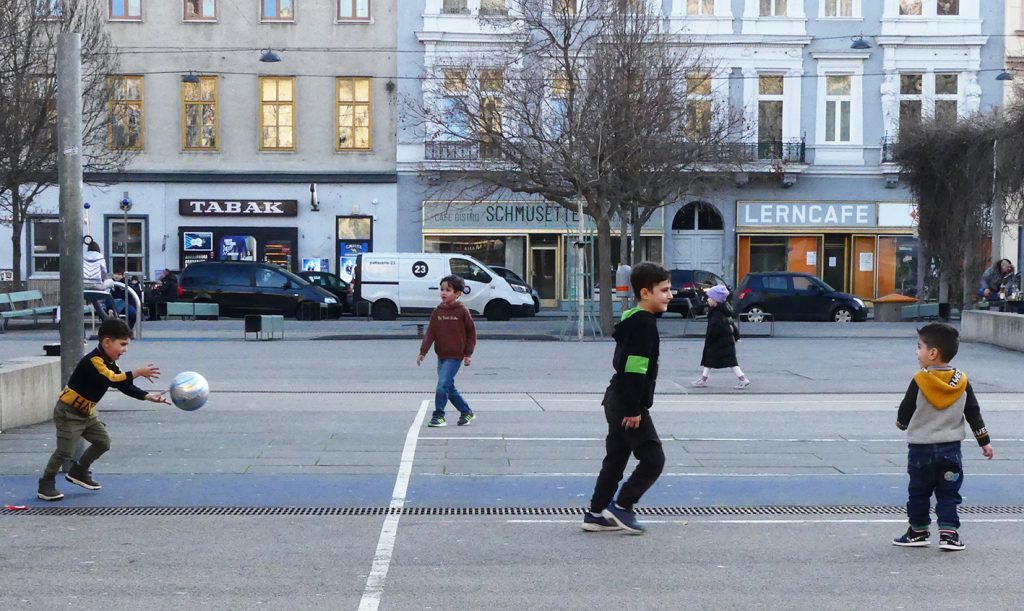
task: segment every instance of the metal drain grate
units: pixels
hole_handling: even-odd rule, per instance
[[[113,517],[136,516],[248,516],[284,517],[293,516],[382,516],[397,512],[404,516],[579,516],[585,509],[581,507],[406,507],[400,510],[383,507],[31,507],[25,510],[0,512],[0,515],[21,516],[82,516]],[[905,506],[767,506],[745,507],[697,507],[685,506],[663,507],[636,507],[637,513],[644,516],[771,516],[816,515],[905,515]],[[1024,505],[1007,506],[961,506],[958,511],[965,514],[1024,514]]]

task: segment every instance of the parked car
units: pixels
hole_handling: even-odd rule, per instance
[[[708,307],[707,305],[706,290],[718,284],[729,286],[725,280],[716,274],[704,270],[676,269],[670,271],[673,296],[667,311],[678,313],[685,317],[691,315],[688,304],[692,304],[694,308],[693,316],[697,316],[706,313]]]
[[[520,276],[510,269],[505,267],[490,265],[488,267],[508,282],[514,290],[529,293],[532,297],[534,304],[534,313],[539,312],[540,308],[540,300],[539,293],[529,285]]]
[[[867,320],[867,310],[863,301],[855,296],[837,291],[821,280],[809,274],[793,272],[761,272],[748,274],[740,284],[735,296],[736,311],[746,314],[749,320],[756,322],[764,319],[764,314],[769,313],[777,320],[820,320],[840,322],[863,321]]]
[[[343,313],[347,313],[352,311],[352,300],[353,288],[350,283],[345,281],[335,274],[329,272],[309,271],[301,271],[297,275],[314,285],[323,288],[332,294],[337,297]]]
[[[431,313],[439,302],[439,285],[442,278],[450,274],[455,274],[463,278],[465,284],[461,301],[475,315],[483,314],[490,321],[508,320],[511,316],[531,316],[535,314],[533,301],[528,293],[517,291],[505,280],[484,264],[470,256],[456,253],[372,253],[358,254],[353,281],[356,301],[364,300],[369,302],[372,317],[377,320],[393,320],[400,315]]]
[[[276,314],[299,317],[303,304],[312,303],[326,305],[327,317],[338,318],[342,310],[337,298],[325,289],[315,286],[293,273],[274,264],[238,261],[206,261],[190,264],[180,275],[178,289],[178,299],[182,301],[218,303],[221,315],[236,316],[251,314]]]

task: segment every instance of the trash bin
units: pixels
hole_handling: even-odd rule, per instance
[[[879,298],[874,301],[874,320],[877,322],[902,322],[902,308],[907,305],[917,303],[917,299],[897,294],[890,294]]]

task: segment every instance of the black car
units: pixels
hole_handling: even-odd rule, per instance
[[[760,272],[749,274],[743,279],[735,295],[737,311],[746,314],[745,318],[755,322],[763,320],[765,313],[769,313],[777,320],[819,320],[840,322],[863,321],[867,320],[867,310],[862,300],[852,295],[837,291],[821,280],[808,274],[793,272]]]
[[[513,289],[519,292],[526,292],[531,295],[534,303],[534,314],[540,311],[540,302],[539,293],[525,282],[520,276],[510,269],[505,267],[489,265],[488,268],[507,281]]]
[[[338,298],[338,300],[343,312],[347,313],[352,311],[351,307],[353,291],[352,285],[333,273],[316,271],[301,271],[297,275],[314,285],[323,288]]]
[[[694,308],[693,316],[701,315],[707,311],[707,305],[706,290],[718,284],[728,286],[725,280],[719,276],[711,272],[703,270],[677,269],[670,271],[673,296],[667,311],[678,313],[684,316],[690,316],[689,305],[692,304]]]
[[[313,285],[295,274],[274,264],[237,261],[207,261],[190,264],[179,277],[178,297],[179,301],[218,303],[221,315],[238,316],[249,314],[276,314],[298,317],[302,314],[304,304],[320,304],[320,312],[326,311],[327,318],[338,318],[341,313],[341,307],[336,297],[324,289]]]

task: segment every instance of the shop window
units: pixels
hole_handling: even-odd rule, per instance
[[[370,0],[338,0],[338,19],[345,21],[366,21],[370,20],[371,14],[371,4]]]
[[[687,0],[686,9],[686,14],[689,16],[712,16],[714,13],[714,0]]]
[[[261,19],[265,21],[290,21],[294,20],[294,0],[262,0],[261,5]]]
[[[295,149],[294,134],[294,77],[261,77],[260,82],[261,102],[260,125],[260,150],[279,150],[286,151]]]
[[[141,0],[109,0],[109,18],[112,20],[141,20]]]
[[[109,259],[108,270],[125,272],[130,275],[145,275],[147,270],[146,259],[146,250],[147,224],[145,218],[128,218],[126,226],[124,217],[111,216],[107,218],[107,233],[109,240],[106,253]]]
[[[877,292],[879,296],[895,293],[908,296],[916,296],[917,284],[918,240],[911,236],[893,236],[878,238],[878,288]]]
[[[184,21],[216,21],[216,0],[184,0]]]
[[[753,236],[750,242],[750,255],[749,272],[787,271],[787,254],[788,245],[786,237]]]
[[[182,83],[183,110],[182,129],[182,145],[184,150],[216,150],[218,145],[217,139],[218,131],[218,81],[216,76],[204,76],[199,78],[199,83]]]
[[[520,237],[492,236],[425,236],[424,241],[424,252],[453,253],[461,253],[471,256],[487,265],[497,265],[521,272],[524,268],[524,249],[525,239]],[[511,241],[516,243],[514,249],[518,254],[514,256],[510,256]]]
[[[33,217],[29,219],[30,230],[29,251],[31,275],[40,274],[54,274],[59,273],[60,236],[60,225],[57,217]]]
[[[371,138],[371,78],[337,78],[336,82],[337,100],[337,151],[364,150],[372,149]]]
[[[110,121],[108,135],[108,144],[111,149],[124,149],[139,150],[143,148],[144,121],[143,76],[119,76],[108,78],[108,85],[110,98],[109,107]]]
[[[787,14],[787,0],[760,0],[760,16],[765,17],[785,17]]]

